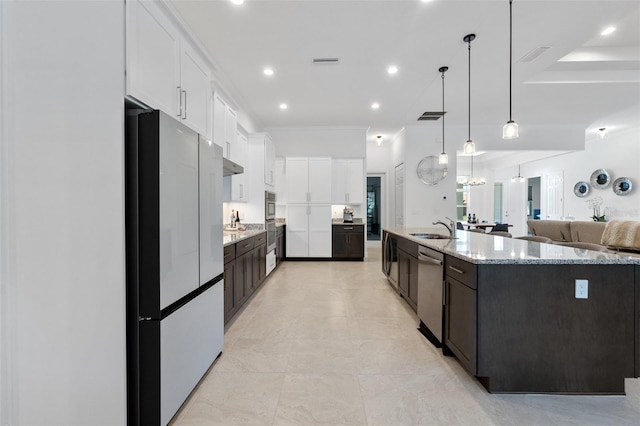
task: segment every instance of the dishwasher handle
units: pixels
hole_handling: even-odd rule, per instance
[[[429,263],[434,265],[438,265],[438,266],[442,265],[442,261],[437,259],[432,258],[424,255],[422,253],[418,253],[418,261],[420,262]]]

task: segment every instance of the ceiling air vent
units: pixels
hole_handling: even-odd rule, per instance
[[[551,46],[541,46],[534,49],[523,56],[519,61],[520,62],[527,63],[531,62],[541,55],[542,54],[551,48]]]
[[[447,113],[445,112],[439,111],[433,112],[425,112],[416,120],[419,121],[436,121],[445,114]]]
[[[313,58],[313,60],[312,60],[314,65],[331,64],[338,64],[339,62],[339,58]]]

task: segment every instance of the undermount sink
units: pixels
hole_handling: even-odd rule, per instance
[[[418,238],[427,239],[449,239],[453,238],[447,235],[446,235],[431,233],[413,233],[409,234],[411,235]]]

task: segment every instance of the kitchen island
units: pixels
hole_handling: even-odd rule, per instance
[[[411,234],[430,233],[449,234],[444,228],[423,228],[419,229],[384,229],[402,243],[427,247],[444,254],[443,353],[455,355],[466,370],[477,378],[489,392],[504,393],[624,394],[624,379],[640,377],[640,259],[599,252],[462,231],[458,231],[457,238],[423,239]]]

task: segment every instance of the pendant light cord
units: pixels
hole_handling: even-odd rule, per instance
[[[445,93],[444,95],[445,86],[444,82],[445,76],[445,72],[443,69],[441,79],[442,77],[442,153],[445,153],[445,139],[444,141],[445,135],[444,123],[445,115]]]
[[[471,105],[471,65],[471,40],[469,40],[468,45],[468,89],[469,87],[468,94],[468,140],[471,140],[470,133],[470,127]]]
[[[510,10],[510,51],[509,82],[509,121],[512,121],[512,1],[514,0],[509,0]]]

